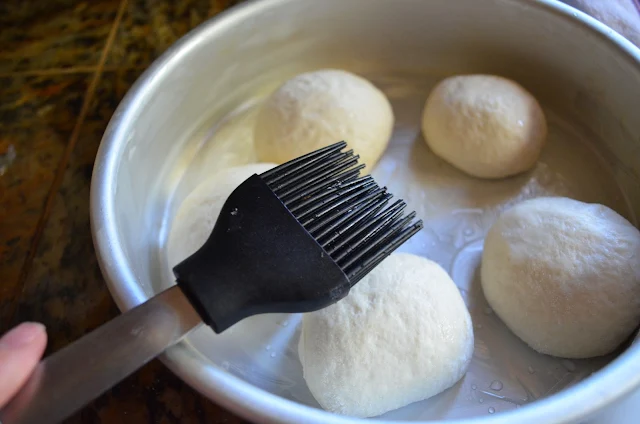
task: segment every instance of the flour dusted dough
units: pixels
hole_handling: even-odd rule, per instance
[[[640,321],[640,232],[621,216],[605,206],[585,203],[565,198],[539,198],[520,203],[502,215],[489,231],[485,242],[481,272],[482,287],[488,302],[497,314],[515,334],[537,351],[551,355],[569,358],[586,358],[610,353],[628,337]]]
[[[360,162],[365,164],[371,169],[380,158],[387,146],[390,139],[394,120],[391,105],[383,93],[367,80],[346,71],[328,69],[301,74],[287,81],[266,100],[258,116],[254,134],[255,146],[259,160],[270,162],[282,163],[322,147],[344,140],[361,158]]]
[[[434,153],[459,169],[475,177],[488,178],[501,178],[517,174],[532,168],[535,164],[546,139],[547,129],[545,117],[536,99],[517,83],[501,77],[485,75],[469,75],[448,78],[439,83],[429,95],[423,114],[422,129],[425,140]]]
[[[181,205],[173,222],[168,243],[168,258],[169,266],[173,267],[199,249],[205,242],[211,233],[219,215],[222,207],[233,190],[247,179],[254,174],[260,174],[276,166],[272,164],[251,164],[226,169],[216,173],[201,183],[194,191],[190,193]]]
[[[337,413],[361,417],[371,417],[435,395],[452,386],[464,375],[472,357],[474,340],[470,315],[456,286],[444,270],[434,262],[414,255],[399,253],[390,256],[354,287],[346,298],[327,308],[304,316],[299,351],[305,379],[313,395],[324,409]]]
[[[640,45],[640,31],[637,30],[640,28],[640,16],[633,0],[596,1],[590,0],[566,0],[565,3],[585,12],[616,31],[637,45]]]

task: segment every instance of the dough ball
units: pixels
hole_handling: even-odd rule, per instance
[[[368,81],[356,75],[340,70],[321,70],[313,72],[301,74],[287,81],[268,98],[262,107],[257,119],[254,135],[255,145],[258,157],[262,161],[282,163],[325,146],[344,140],[361,157],[360,162],[366,164],[369,170],[375,165],[382,155],[387,146],[391,136],[394,119],[391,106],[384,94]]]
[[[444,270],[434,262],[414,255],[399,253],[390,256],[353,288],[348,296],[330,307],[304,316],[299,351],[305,379],[313,395],[322,407],[332,412],[359,417],[372,417],[433,396],[452,386],[464,375],[472,357],[474,342],[471,319],[458,289]]]
[[[605,206],[585,203],[565,198],[539,198],[520,203],[502,215],[491,228],[485,241],[481,270],[482,286],[489,305],[514,333],[538,352],[566,358],[585,358],[604,355],[616,349],[638,325],[640,320],[640,232],[621,216]]]
[[[251,164],[225,169],[216,173],[204,181],[193,191],[188,195],[181,205],[173,222],[168,243],[168,256],[169,266],[173,267],[199,249],[205,242],[211,233],[223,206],[230,194],[242,183],[251,176],[255,174],[260,174],[276,166],[272,164]]]
[[[501,178],[517,174],[530,169],[535,165],[546,139],[547,129],[545,117],[541,108],[535,98],[517,83],[501,77],[482,75],[449,77],[438,84],[429,95],[423,114],[422,129],[425,140],[434,153],[457,168],[472,176],[483,178]]]
[[[636,6],[633,0],[603,1],[581,0],[566,0],[565,3],[582,11],[590,15],[619,33],[637,45],[640,45],[640,31],[637,30],[640,28],[640,15]]]

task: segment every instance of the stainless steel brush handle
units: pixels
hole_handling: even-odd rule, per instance
[[[178,287],[174,286],[135,308],[119,316],[45,359],[40,363],[27,383],[0,413],[0,424],[29,424],[52,423],[61,421],[177,342],[200,323],[201,319]]]

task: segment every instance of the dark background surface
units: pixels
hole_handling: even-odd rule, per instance
[[[32,320],[43,322],[48,327],[49,343],[46,354],[56,351],[120,313],[109,294],[98,267],[90,234],[89,213],[90,179],[94,160],[102,135],[115,108],[134,81],[166,48],[195,26],[238,2],[233,0],[0,0],[0,175],[0,335],[21,321]],[[71,423],[247,423],[207,400],[182,382],[158,361],[154,360],[67,421]]]

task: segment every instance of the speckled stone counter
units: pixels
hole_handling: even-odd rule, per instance
[[[127,90],[145,68],[172,43],[196,25],[238,2],[230,0],[4,0],[0,5],[0,183],[0,334],[24,320],[37,320],[47,325],[49,336],[48,354],[61,348],[118,314],[98,268],[90,234],[89,215],[89,195],[92,167],[101,137],[112,114]],[[241,423],[245,422],[217,406],[190,388],[156,360],[146,366],[68,420],[72,423]]]

